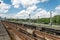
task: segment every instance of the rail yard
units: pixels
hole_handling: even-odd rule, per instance
[[[60,0],[0,0],[0,40],[60,40]]]
[[[0,33],[0,40],[55,40],[60,40],[60,37],[58,35],[45,32],[46,31],[36,29],[35,26],[30,25],[30,26],[25,24],[21,24],[20,22],[20,24],[18,23],[5,21],[1,21],[0,23],[0,25],[1,23],[0,27],[2,27],[1,25],[3,25],[6,30],[6,34],[7,33],[6,35],[4,31],[3,31],[2,30],[4,29],[0,28],[0,32],[1,30],[2,32]],[[6,36],[5,37],[7,39],[2,39],[4,38],[1,39],[1,35],[2,34]],[[4,36],[2,36],[3,38]],[[30,27],[31,26],[33,27]],[[7,35],[8,35],[8,36],[7,37]]]

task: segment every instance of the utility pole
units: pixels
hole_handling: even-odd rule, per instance
[[[50,10],[50,25],[52,28],[52,12]]]
[[[29,14],[29,25],[30,23],[30,18],[31,14]]]
[[[0,23],[2,19],[0,16]]]
[[[1,22],[1,18],[0,16],[0,20]],[[0,3],[1,5],[1,1]]]
[[[39,17],[38,15],[37,21],[37,25],[39,24]],[[38,28],[36,25],[36,29],[38,29]]]
[[[8,21],[6,17],[3,18],[4,21]]]
[[[16,21],[17,23],[18,21],[18,15]]]
[[[39,17],[38,15],[37,24],[39,21]]]

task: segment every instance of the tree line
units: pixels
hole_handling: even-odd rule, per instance
[[[43,18],[35,19],[31,19],[27,18],[29,19],[7,19],[10,21],[19,21],[24,22],[28,22],[31,21],[29,22],[40,23],[49,24],[50,22],[50,18]],[[60,25],[60,15],[55,15],[57,16],[52,17],[52,24],[55,24]]]

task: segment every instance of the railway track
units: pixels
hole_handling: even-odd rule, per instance
[[[6,26],[7,30],[15,35],[16,35],[20,38],[18,39],[25,40],[60,40],[60,38],[55,35],[49,34],[48,33],[37,30],[28,28],[22,25],[17,24],[8,22],[3,22],[5,21],[1,22]]]
[[[23,40],[40,40],[40,38],[37,37],[35,38],[35,37],[33,37],[32,35],[27,35],[17,30],[15,25],[11,24],[11,23],[3,23],[9,31],[9,32],[12,32]],[[9,30],[9,29],[11,29]],[[10,31],[11,30],[11,31]]]

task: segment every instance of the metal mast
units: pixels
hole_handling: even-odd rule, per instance
[[[50,25],[52,28],[52,12],[50,10]]]
[[[29,25],[30,23],[30,18],[31,14],[29,14]]]

